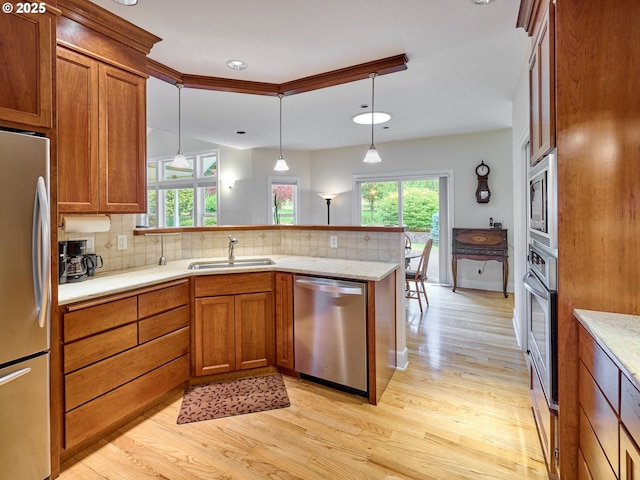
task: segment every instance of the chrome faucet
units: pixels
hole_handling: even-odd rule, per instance
[[[228,257],[229,262],[232,263],[234,262],[234,248],[238,241],[236,238],[229,235]]]

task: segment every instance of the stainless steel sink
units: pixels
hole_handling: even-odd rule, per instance
[[[210,261],[194,262],[189,265],[188,269],[196,270],[197,269],[206,269],[227,268],[238,267],[261,266],[272,265],[276,263],[270,258],[258,258],[256,259],[235,259],[232,263],[228,260],[220,260]]]

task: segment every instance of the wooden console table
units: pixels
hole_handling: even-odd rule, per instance
[[[452,257],[453,291],[455,292],[457,285],[457,263],[459,259],[467,259],[481,261],[494,260],[502,263],[503,287],[503,292],[506,299],[508,296],[507,292],[508,270],[508,252],[507,229],[485,229],[453,228],[452,237]]]

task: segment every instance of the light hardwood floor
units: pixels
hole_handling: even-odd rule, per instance
[[[525,361],[516,344],[512,326],[513,300],[504,298],[501,293],[464,290],[452,293],[449,288],[428,285],[430,305],[421,317],[416,300],[411,301],[407,313],[407,329],[410,366],[404,371],[397,371],[378,406],[368,405],[363,399],[307,382],[285,377],[291,408],[185,425],[175,425],[182,397],[179,392],[165,403],[68,461],[63,467],[61,480],[126,479],[154,479],[187,480],[210,479],[359,479],[368,480],[435,479],[439,480],[468,479],[547,479],[531,409]]]

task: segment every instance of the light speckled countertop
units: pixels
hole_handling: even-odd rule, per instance
[[[364,261],[302,256],[269,255],[276,264],[263,266],[250,266],[194,270],[188,270],[190,263],[207,260],[225,260],[221,258],[190,259],[171,261],[164,266],[148,266],[97,275],[82,282],[59,285],[58,304],[63,305],[142,287],[196,275],[210,275],[230,273],[265,271],[278,271],[370,281],[380,281],[401,265],[397,263]],[[258,257],[237,257],[242,258],[260,258]]]
[[[574,315],[612,359],[635,386],[640,390],[640,316],[576,309]]]

